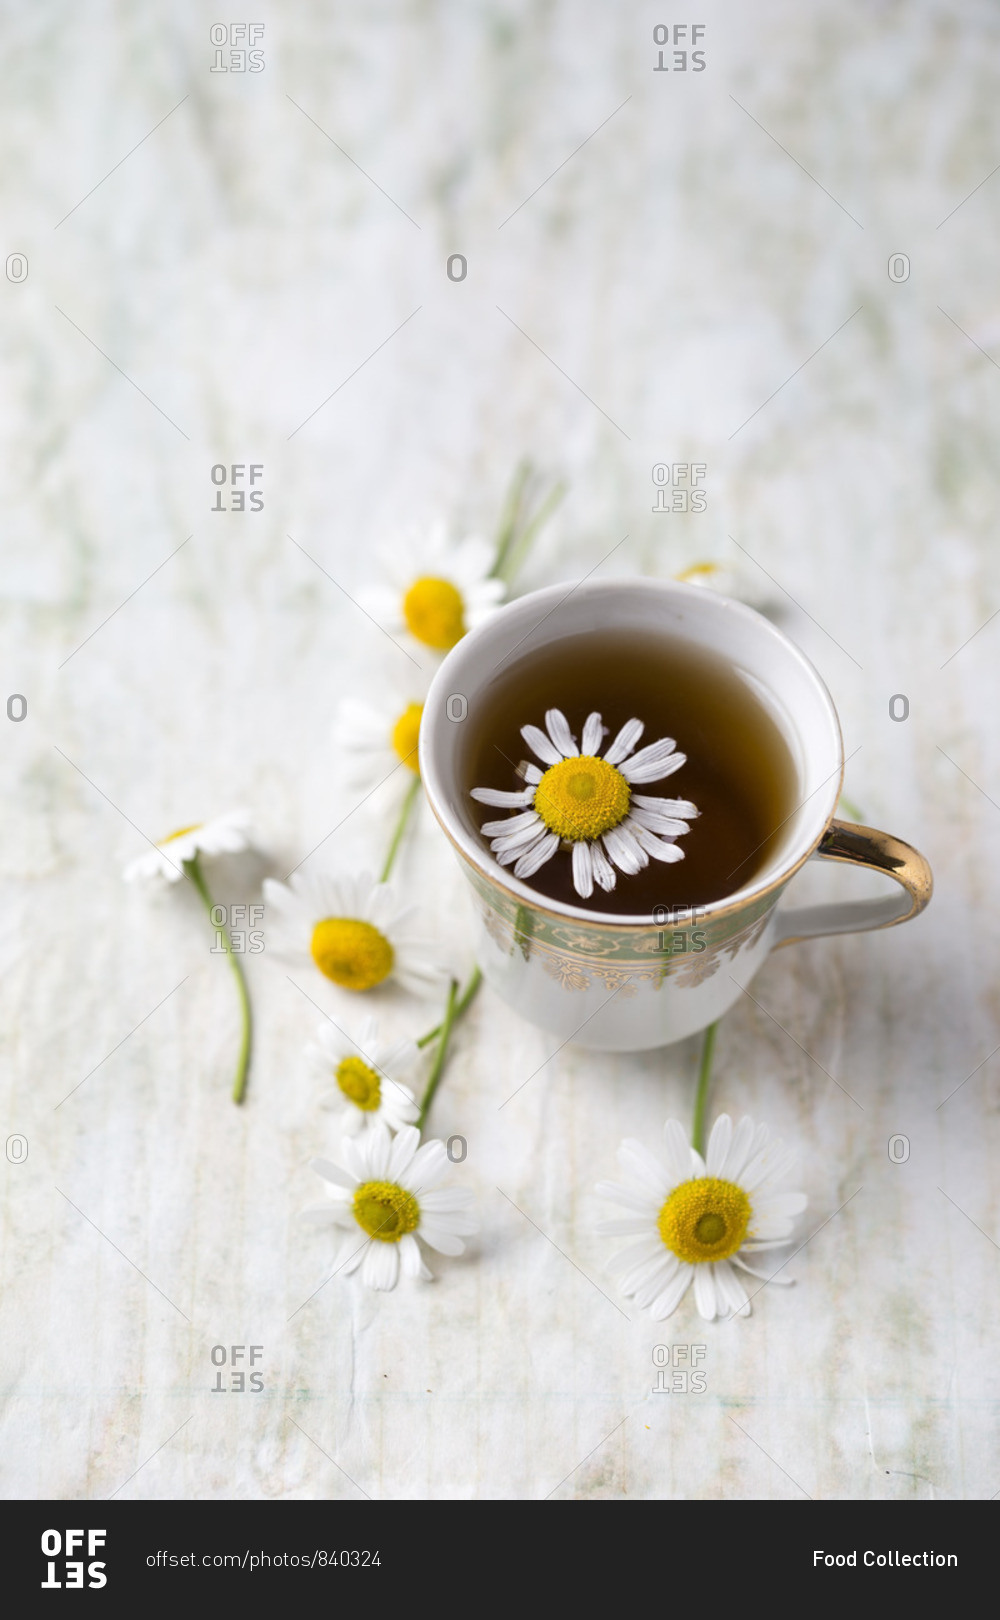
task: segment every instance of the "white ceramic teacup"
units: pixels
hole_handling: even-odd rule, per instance
[[[420,734],[420,771],[432,810],[456,850],[474,892],[478,919],[477,958],[487,981],[522,1017],[580,1045],[599,1050],[641,1050],[675,1042],[707,1026],[726,1011],[774,947],[810,937],[887,927],[916,915],[930,899],[932,882],[929,864],[914,848],[884,833],[834,819],[843,777],[843,745],[838,718],[829,692],[811,662],[773,623],[747,607],[697,586],[635,578],[550,587],[517,599],[461,640],[442,663],[426,700]],[[627,880],[620,887],[623,911],[612,915],[543,897],[497,862],[479,828],[485,816],[463,782],[464,728],[475,725],[480,700],[499,670],[564,637],[623,630],[692,642],[722,658],[752,689],[778,724],[792,753],[798,780],[795,806],[778,831],[767,865],[731,895],[691,912],[638,916],[627,912]],[[794,908],[778,907],[780,895],[792,877],[812,855],[862,866],[892,876],[904,891],[876,899]]]

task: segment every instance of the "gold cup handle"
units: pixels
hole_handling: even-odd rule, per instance
[[[899,884],[903,892],[869,900],[783,908],[777,909],[774,948],[819,936],[880,929],[907,921],[923,910],[930,900],[934,881],[929,863],[914,847],[877,829],[832,819],[815,853],[820,858],[843,862],[885,874]]]

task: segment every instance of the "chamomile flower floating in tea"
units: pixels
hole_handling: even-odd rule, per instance
[[[725,1314],[750,1315],[750,1300],[736,1269],[767,1281],[787,1283],[792,1279],[765,1276],[743,1258],[787,1242],[796,1216],[807,1207],[805,1194],[774,1192],[774,1184],[793,1166],[795,1153],[772,1141],[768,1129],[745,1117],[736,1129],[725,1113],[714,1122],[704,1159],[689,1143],[681,1124],[671,1119],[665,1126],[665,1163],[636,1140],[624,1140],[617,1155],[630,1184],[599,1183],[597,1193],[627,1208],[629,1215],[602,1223],[598,1230],[607,1235],[636,1237],[637,1241],[614,1256],[607,1269],[620,1275],[620,1289],[659,1322],[673,1313],[692,1284],[699,1313],[706,1321]]]
[[[308,962],[339,987],[363,993],[391,980],[420,995],[438,994],[446,982],[447,973],[434,962],[427,940],[414,934],[410,925],[415,908],[402,906],[392,886],[365,874],[355,877],[308,877],[296,872],[286,884],[270,879],[264,881],[265,923],[277,952],[295,961]],[[272,933],[271,915],[276,919]]]
[[[316,1046],[307,1050],[315,1071],[328,1085],[331,1080],[335,1083],[320,1101],[324,1108],[342,1110],[340,1125],[351,1136],[380,1123],[395,1131],[418,1120],[419,1106],[413,1093],[398,1077],[411,1071],[420,1055],[415,1041],[405,1038],[389,1042],[378,1040],[378,1020],[367,1019],[356,1043],[327,1020],[317,1028]]]
[[[232,1093],[233,1101],[239,1104],[244,1100],[251,1048],[251,1012],[245,976],[225,922],[225,908],[214,905],[201,865],[201,858],[243,853],[252,847],[250,815],[241,809],[199,824],[190,824],[169,835],[147,853],[130,862],[123,874],[128,882],[176,883],[185,878],[192,884],[208,911],[218,944],[226,953],[236,981],[241,1017],[241,1039]]]
[[[487,541],[474,537],[450,545],[443,525],[437,525],[426,536],[403,536],[398,546],[377,553],[387,584],[370,588],[358,596],[362,605],[390,634],[406,634],[434,652],[446,653],[470,630],[476,628],[500,604],[506,588],[494,574],[495,550]]]
[[[675,841],[700,813],[691,801],[638,794],[634,786],[667,778],[686,763],[686,755],[677,752],[673,738],[663,738],[635,752],[645,726],[639,719],[628,720],[602,755],[598,753],[607,731],[598,712],[591,713],[585,722],[579,750],[564,713],[552,708],[545,715],[546,732],[530,724],[521,728],[521,735],[547,769],[529,763],[524,770],[525,790],[512,792],[476,787],[471,796],[482,804],[519,811],[506,819],[487,822],[480,828],[501,865],[513,864],[515,878],[527,879],[564,847],[571,849],[574,890],[584,899],[591,897],[595,883],[606,892],[616,888],[616,869],[631,876],[647,866],[651,858],[664,862],[680,861],[684,854]]]
[[[345,1227],[348,1231],[335,1268],[349,1274],[360,1269],[362,1283],[377,1290],[394,1289],[401,1274],[427,1281],[433,1276],[422,1260],[418,1239],[439,1253],[452,1256],[464,1253],[464,1238],[477,1231],[477,1224],[467,1211],[473,1199],[470,1191],[438,1186],[450,1165],[444,1144],[436,1139],[421,1144],[417,1127],[405,1124],[393,1139],[384,1125],[378,1125],[364,1136],[342,1143],[343,1168],[320,1158],[312,1161],[312,1167],[327,1183],[332,1202],[303,1212],[302,1218],[316,1225]]]

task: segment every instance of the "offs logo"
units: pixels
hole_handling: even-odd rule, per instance
[[[101,1588],[107,1584],[104,1561],[95,1561],[95,1554],[106,1545],[106,1529],[68,1529],[63,1533],[55,1529],[47,1529],[41,1535],[41,1550],[47,1561],[47,1578],[40,1583],[43,1589]],[[82,1556],[86,1538],[87,1562]]]

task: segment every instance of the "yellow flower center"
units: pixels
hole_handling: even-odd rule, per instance
[[[200,829],[203,823],[195,823],[183,827],[173,832],[161,841],[161,846],[185,836],[190,833]]]
[[[679,573],[674,577],[681,582],[690,582],[698,579],[708,578],[721,571],[718,564],[713,562],[701,562],[692,565]]]
[[[662,1241],[682,1261],[694,1264],[727,1259],[738,1250],[744,1239],[752,1211],[748,1196],[737,1184],[712,1177],[704,1177],[683,1182],[670,1193],[659,1214],[657,1224]]]
[[[439,577],[425,576],[416,580],[407,591],[403,600],[403,610],[407,627],[416,639],[437,650],[448,651],[465,635],[463,598],[457,588],[449,581]]]
[[[376,1111],[380,1105],[380,1076],[359,1057],[352,1055],[343,1059],[336,1068],[335,1076],[339,1090],[362,1111]]]
[[[598,757],[583,755],[565,759],[552,766],[544,773],[535,791],[534,807],[549,830],[570,841],[593,840],[625,819],[629,809],[630,791],[627,781],[615,767]]]
[[[397,1184],[383,1181],[372,1181],[360,1185],[354,1193],[353,1212],[358,1223],[371,1238],[386,1242],[398,1242],[403,1236],[417,1229],[420,1216],[419,1204],[411,1194]]]
[[[321,972],[335,983],[347,989],[363,991],[378,985],[391,973],[394,961],[394,950],[388,939],[370,923],[358,919],[340,918],[326,918],[317,923],[313,930],[310,948],[314,962]]]
[[[399,760],[419,776],[418,741],[423,709],[423,704],[411,702],[396,721],[392,731],[392,746]]]

